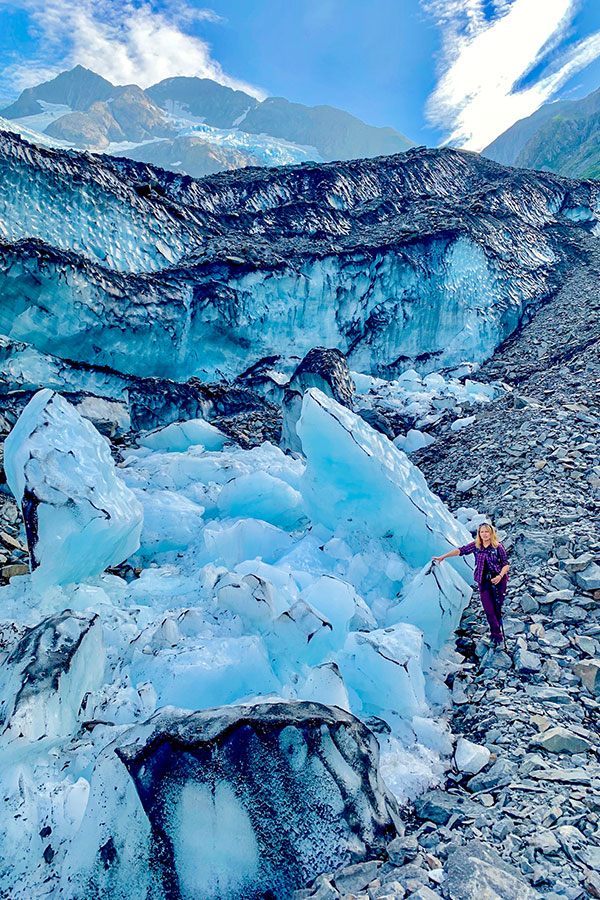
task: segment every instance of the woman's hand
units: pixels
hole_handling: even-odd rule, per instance
[[[498,585],[502,579],[502,575],[498,575],[490,579],[493,585]]]
[[[445,556],[433,556],[432,558],[432,562],[438,562],[438,563],[444,560],[445,558]]]

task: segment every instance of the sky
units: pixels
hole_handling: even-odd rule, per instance
[[[600,86],[600,0],[368,0],[213,0],[210,7],[184,0],[0,0],[0,100],[8,102],[25,89],[80,63],[116,83],[136,83],[144,87],[172,75],[199,75],[248,92],[261,99],[272,94],[309,105],[330,104],[347,110],[372,125],[390,125],[418,144],[434,146],[446,143],[479,151],[517,120],[533,113],[545,101],[580,98]]]

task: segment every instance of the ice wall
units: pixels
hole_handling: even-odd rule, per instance
[[[577,184],[554,176],[508,169],[473,155],[451,150],[418,150],[379,159],[272,170],[243,170],[197,181],[123,159],[98,158],[32,147],[12,135],[1,135],[0,168],[8,185],[0,201],[5,243],[0,248],[1,331],[49,353],[80,360],[93,358],[122,372],[185,379],[192,375],[235,374],[272,352],[303,355],[317,344],[340,349],[359,371],[390,376],[414,364],[424,370],[484,358],[515,328],[525,307],[534,307],[551,294],[568,274],[568,242],[584,243],[597,221],[597,188],[592,182]]]
[[[37,239],[53,247],[79,254],[85,258],[119,271],[152,272],[179,259],[190,238],[188,229],[164,207],[147,199],[99,162],[73,153],[49,150],[34,146],[0,131],[0,177],[3,187],[0,197],[0,240],[11,243],[26,239]]]

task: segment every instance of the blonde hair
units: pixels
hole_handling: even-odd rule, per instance
[[[491,546],[497,549],[499,542],[494,526],[489,523],[485,522],[480,524],[478,528],[476,537],[475,542],[477,549],[480,549],[482,545],[482,541],[480,535],[480,531],[482,527],[488,527],[491,533]]]

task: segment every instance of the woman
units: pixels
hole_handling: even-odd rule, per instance
[[[480,596],[490,629],[492,643],[498,648],[503,640],[501,613],[506,591],[509,567],[508,558],[504,547],[499,543],[495,530],[491,524],[484,523],[479,526],[475,541],[447,553],[442,556],[433,557],[431,561],[440,562],[447,558],[475,553],[475,571],[474,576],[479,588]]]

